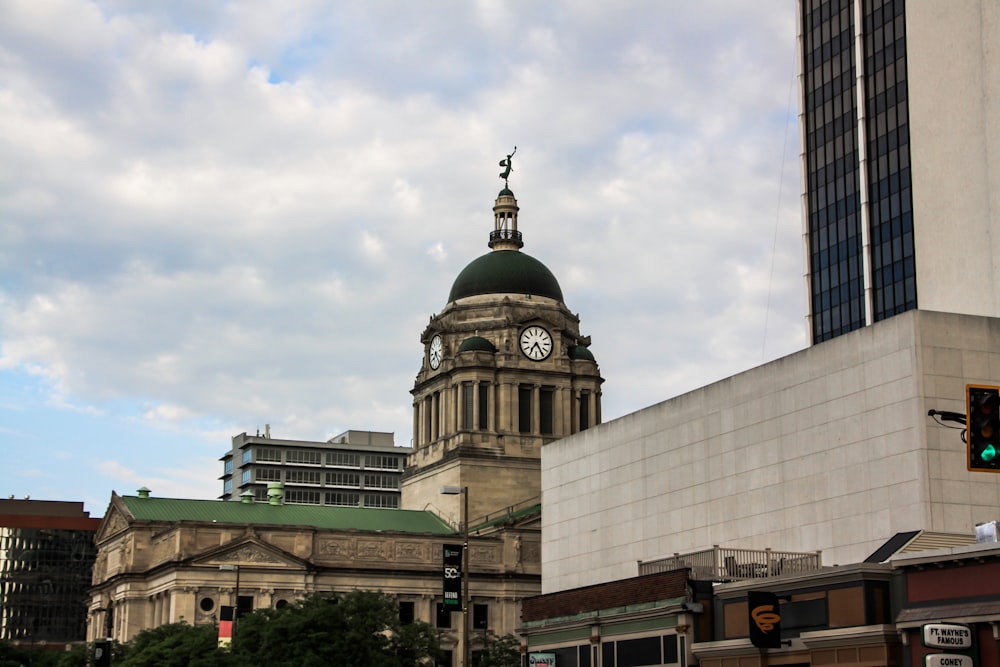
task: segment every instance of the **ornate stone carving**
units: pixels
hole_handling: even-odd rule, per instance
[[[321,557],[341,559],[352,559],[355,551],[353,540],[335,539],[329,539],[325,540],[320,540],[318,544],[318,552]]]
[[[122,530],[128,527],[128,523],[121,514],[114,512],[108,520],[105,526],[105,534],[113,534]]]
[[[382,540],[375,541],[365,540],[359,540],[357,547],[357,557],[361,559],[388,560],[388,555],[389,551],[386,542]]]
[[[283,561],[253,545],[244,545],[238,549],[225,554],[219,560],[226,563],[242,564],[249,563],[265,564],[269,563],[276,564],[281,564]]]
[[[397,542],[395,550],[395,556],[396,560],[414,561],[418,561],[422,562],[427,560],[427,551],[425,543],[415,542]]]
[[[499,547],[493,546],[486,546],[479,545],[475,546],[471,546],[469,556],[471,562],[475,563],[496,564],[502,561]]]

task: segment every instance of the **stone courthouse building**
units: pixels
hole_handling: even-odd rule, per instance
[[[469,528],[469,625],[472,652],[480,646],[487,631],[500,635],[516,632],[523,599],[541,592],[540,547],[541,452],[543,445],[601,423],[601,376],[577,317],[566,307],[558,281],[545,265],[520,251],[524,243],[518,227],[518,204],[506,181],[494,205],[494,227],[489,237],[490,252],[472,261],[456,278],[446,304],[422,332],[423,359],[413,389],[413,449],[401,478],[401,509],[292,504],[276,488],[270,502],[262,502],[236,484],[243,476],[234,460],[232,502],[156,498],[145,488],[133,497],[114,494],[96,540],[99,550],[89,608],[88,640],[104,637],[127,641],[144,629],[182,620],[196,625],[217,623],[219,606],[232,604],[243,610],[279,607],[314,591],[380,590],[398,597],[402,617],[427,621],[441,629],[443,645],[460,665],[463,616],[442,608],[443,544],[461,544],[463,523]],[[241,465],[257,465],[260,442],[241,453]],[[442,486],[461,493],[442,495]]]

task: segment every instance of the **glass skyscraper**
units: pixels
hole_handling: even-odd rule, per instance
[[[995,191],[1000,167],[995,62],[989,64],[990,41],[1000,19],[997,4],[976,0],[942,3],[932,0],[799,0],[800,97],[804,188],[803,207],[810,340],[815,344],[915,308],[999,317],[1000,301],[995,257],[1000,245]],[[977,276],[987,287],[975,295],[969,288]]]

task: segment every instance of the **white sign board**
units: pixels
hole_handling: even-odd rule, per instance
[[[556,657],[554,653],[531,653],[528,660],[529,667],[556,667]]]
[[[922,637],[924,645],[933,648],[956,649],[967,649],[972,647],[972,630],[967,626],[958,624],[940,623],[922,625]]]
[[[974,667],[973,658],[969,656],[956,654],[929,654],[924,657],[925,667]]]

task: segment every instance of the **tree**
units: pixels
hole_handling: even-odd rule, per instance
[[[233,663],[230,655],[217,647],[217,629],[210,625],[194,627],[184,623],[173,623],[145,630],[136,635],[127,646],[124,659],[115,662],[115,667],[227,667]]]
[[[522,663],[522,656],[520,648],[520,642],[514,635],[508,634],[497,638],[493,633],[489,634],[483,650],[478,652],[472,662],[475,667],[520,667]]]
[[[411,667],[437,656],[439,651],[436,634],[429,624],[418,622],[405,626],[400,623],[398,603],[391,597],[379,592],[355,591],[341,594],[312,595],[280,610],[261,610],[241,618],[233,645],[233,657],[238,665],[249,667],[324,667],[333,664],[348,667]]]

